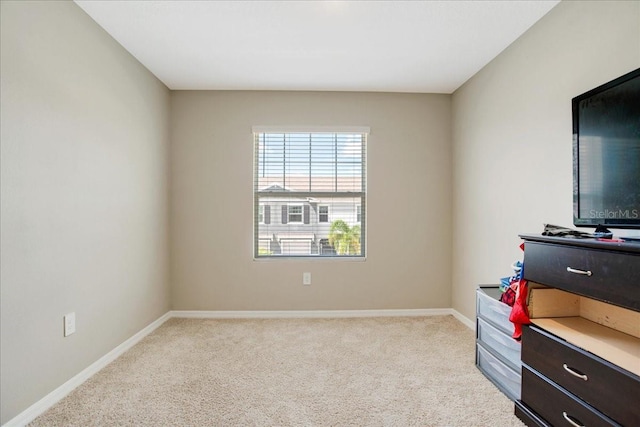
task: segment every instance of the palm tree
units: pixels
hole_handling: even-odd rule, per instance
[[[361,230],[359,225],[355,225],[351,228],[344,220],[336,220],[331,223],[329,234],[329,242],[334,248],[338,255],[360,255],[360,244]]]

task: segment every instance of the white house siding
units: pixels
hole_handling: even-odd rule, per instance
[[[357,219],[357,206],[361,205],[360,197],[346,198],[314,199],[310,201],[305,198],[260,197],[260,205],[270,207],[263,212],[270,212],[264,216],[262,223],[258,224],[258,231],[259,247],[267,249],[274,255],[334,255],[336,254],[325,245],[321,245],[321,240],[328,239],[331,222],[340,219],[346,222],[349,226],[360,225]],[[300,204],[308,210],[308,224],[303,223],[292,223],[287,219],[283,222],[283,207],[295,204]],[[328,222],[319,222],[319,206],[329,206]],[[267,238],[270,238],[270,244],[267,246]]]

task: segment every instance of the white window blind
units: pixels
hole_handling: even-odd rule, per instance
[[[314,256],[365,257],[366,205],[366,143],[367,133],[362,131],[318,132],[302,132],[297,130],[292,132],[254,131],[255,162],[254,167],[254,257],[259,258],[288,256],[303,257]]]

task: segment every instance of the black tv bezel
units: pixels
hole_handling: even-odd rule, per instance
[[[573,143],[573,222],[575,227],[593,227],[602,226],[623,229],[640,229],[640,217],[628,219],[612,218],[582,218],[579,216],[580,208],[580,193],[579,170],[580,166],[579,157],[579,132],[578,107],[580,102],[593,96],[633,79],[640,78],[640,68],[638,68],[573,98],[572,103]]]

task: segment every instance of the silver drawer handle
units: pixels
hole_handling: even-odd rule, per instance
[[[566,412],[563,412],[562,414],[565,420],[569,422],[572,426],[577,427],[585,427],[584,425],[576,423]]]
[[[563,368],[569,373],[574,376],[584,380],[585,381],[589,380],[588,379],[587,375],[577,372],[569,367],[568,366],[567,364],[563,364]]]
[[[589,276],[592,276],[592,272],[588,270],[586,271],[584,270],[574,269],[568,266],[566,270],[571,273]]]

